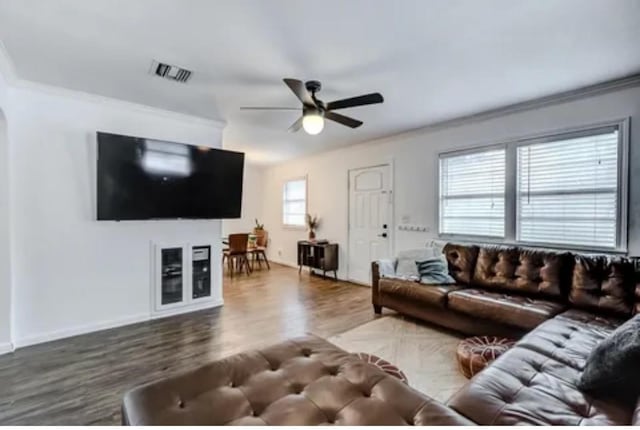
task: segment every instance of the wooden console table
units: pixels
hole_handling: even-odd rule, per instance
[[[317,243],[304,240],[297,243],[299,274],[303,266],[307,266],[313,274],[313,269],[322,270],[323,275],[326,279],[326,272],[333,272],[335,280],[337,280],[338,260],[338,244],[334,243]]]

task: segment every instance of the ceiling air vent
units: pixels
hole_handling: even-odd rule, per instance
[[[151,73],[157,76],[174,81],[185,83],[190,79],[193,73],[192,71],[173,65],[153,61],[151,68]]]

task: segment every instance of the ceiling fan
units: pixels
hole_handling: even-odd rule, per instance
[[[338,100],[326,103],[316,98],[316,93],[321,90],[321,82],[314,80],[308,81],[304,84],[301,80],[286,78],[282,80],[292,91],[302,103],[302,116],[288,128],[290,132],[297,132],[301,127],[309,134],[314,135],[320,133],[324,127],[324,119],[328,119],[339,123],[348,127],[355,128],[361,126],[364,122],[333,112],[335,110],[373,104],[382,103],[384,100],[380,93],[372,93],[345,99]],[[241,107],[240,110],[297,110],[301,108],[277,107]]]

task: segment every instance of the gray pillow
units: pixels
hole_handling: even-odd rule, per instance
[[[419,274],[421,283],[426,284],[454,284],[455,280],[449,275],[447,261],[443,254],[440,256],[434,257],[415,262],[416,268]]]
[[[399,252],[397,256],[396,275],[399,278],[419,280],[419,274],[417,270],[415,262],[419,260],[422,260],[436,256],[436,251],[432,248],[422,248],[420,249],[407,250]]]
[[[640,315],[637,315],[619,327],[607,338],[598,344],[591,353],[587,360],[585,368],[578,385],[580,389],[596,397],[605,397],[612,398],[626,402],[635,402],[640,393]]]
[[[395,267],[396,263],[395,260],[387,259],[380,259],[378,261],[379,275],[382,277],[395,277],[396,270]]]

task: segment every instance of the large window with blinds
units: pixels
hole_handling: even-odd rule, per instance
[[[500,148],[445,156],[440,157],[440,232],[446,234],[495,237],[504,238],[505,212],[505,148]]]
[[[307,210],[307,182],[306,178],[299,178],[286,181],[283,187],[283,225],[290,227],[305,227],[305,217]]]
[[[558,134],[520,140],[471,152],[448,153],[440,156],[439,226],[441,235],[476,236],[496,239],[502,242],[585,249],[621,251],[626,250],[626,234],[627,174],[626,161],[627,145],[625,140],[627,121]]]
[[[527,144],[517,147],[517,241],[536,243],[573,245],[600,248],[613,248],[617,247],[619,187],[619,130],[614,128],[593,130],[581,135],[553,138],[548,141]]]

